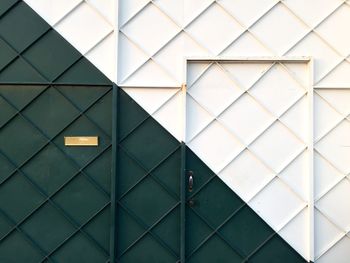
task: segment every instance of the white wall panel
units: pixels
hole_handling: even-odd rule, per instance
[[[346,73],[348,66],[348,34],[345,33],[350,17],[348,2],[339,0],[308,1],[290,0],[283,1],[269,0],[260,1],[226,0],[191,1],[187,0],[175,1],[120,1],[121,10],[126,10],[127,17],[120,26],[120,38],[129,38],[131,42],[119,49],[120,59],[118,64],[123,64],[122,56],[129,56],[125,61],[128,78],[123,73],[118,79],[118,83],[123,86],[141,86],[154,87],[171,86],[180,87],[184,81],[185,66],[184,58],[195,56],[266,56],[277,55],[300,56],[312,56],[315,62],[314,79],[316,85],[327,87],[350,86],[350,79]],[[153,17],[142,23],[135,23],[134,21],[142,20],[146,15],[146,11]],[[136,39],[132,39],[133,29],[143,33]],[[161,34],[156,29],[161,26],[167,29],[167,34]],[[159,43],[153,49],[149,48],[150,43]],[[159,25],[159,21],[163,21],[163,25]],[[124,12],[120,16],[125,17]]]
[[[316,243],[315,250],[317,262],[346,262],[345,258],[349,259],[350,240],[348,234],[350,230],[350,183],[349,179],[350,167],[350,122],[349,118],[350,110],[350,89],[336,89],[319,89],[315,90],[315,97],[317,104],[315,111],[315,129],[317,135],[315,138],[315,207],[317,212],[316,217]]]

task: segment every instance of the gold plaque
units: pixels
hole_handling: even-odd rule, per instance
[[[65,146],[98,146],[98,136],[66,136],[68,137],[64,137],[64,140]]]

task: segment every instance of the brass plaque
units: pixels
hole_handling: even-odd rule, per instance
[[[64,140],[65,146],[98,146],[98,136],[66,136],[68,137],[64,137]]]

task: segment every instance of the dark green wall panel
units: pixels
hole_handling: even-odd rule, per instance
[[[112,83],[22,1],[0,1],[0,108],[0,262],[106,262],[109,258],[111,216],[110,212],[111,202],[112,132]],[[85,147],[68,148],[63,145],[63,136],[99,135],[100,142],[98,147]]]
[[[104,94],[98,86],[90,104],[80,100],[77,107],[74,99],[68,100],[61,92],[59,86],[0,86],[0,97],[4,104],[14,110],[8,114],[1,114],[3,120],[0,129],[0,157],[1,164],[0,201],[0,262],[40,262],[46,259],[50,262],[105,262],[109,257],[110,221],[110,201],[111,155],[111,120],[111,87],[104,87]],[[68,148],[63,145],[63,136],[71,136],[96,135],[102,140],[98,147],[85,147]],[[31,90],[31,101],[20,99],[20,93],[27,89]],[[94,87],[84,87],[93,93]],[[22,250],[21,255],[16,253],[16,249]]]
[[[192,173],[194,180],[194,186],[192,192],[187,191],[186,216],[186,262],[196,263],[253,262],[265,263],[276,262],[306,262],[301,256],[275,232],[237,195],[196,156],[191,150],[187,148],[186,155],[186,170]]]
[[[177,262],[180,258],[180,190],[181,144],[174,138],[150,116],[135,103],[127,94],[120,90],[119,95],[119,111],[118,124],[119,130],[117,170],[117,234],[117,244],[118,250],[117,255],[119,262]]]

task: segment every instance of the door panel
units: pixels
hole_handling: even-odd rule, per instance
[[[211,247],[220,246],[228,261],[232,262],[253,261],[271,255],[269,262],[279,262],[282,256],[283,261],[300,262],[304,260],[299,256],[291,256],[293,248],[306,259],[310,258],[310,232],[313,210],[309,208],[312,203],[310,192],[312,184],[312,125],[310,121],[312,114],[311,108],[313,95],[310,88],[307,62],[277,61],[260,60],[262,61],[199,61],[189,62],[188,71],[190,78],[186,96],[186,144],[213,172],[213,176],[194,173],[194,185],[199,188],[187,193],[188,202],[193,205],[187,214],[192,222],[204,221],[198,226],[202,231],[202,244],[198,241],[197,250],[192,251],[194,244],[188,244],[187,255],[189,252],[195,262],[203,262],[207,258],[211,262],[210,256]],[[191,223],[186,229],[186,234],[189,240],[193,232],[200,231]],[[264,251],[267,247],[279,253],[273,255]],[[300,231],[300,235],[295,235],[296,228]],[[216,262],[226,262],[222,257]],[[223,241],[227,249],[220,245]],[[201,181],[208,182],[201,186]],[[208,252],[204,253],[206,245]],[[187,170],[191,168],[186,164]]]
[[[228,262],[289,262],[293,263],[298,262],[305,262],[305,260],[270,227],[260,217],[215,174],[187,147],[186,156],[186,165],[187,171],[190,171],[194,179],[193,189],[190,193],[187,183],[186,198],[186,262],[196,263],[215,262],[219,263]],[[192,206],[189,201],[193,201]]]
[[[112,103],[111,87],[77,86],[33,86],[1,85],[0,90],[0,100],[1,108],[6,108],[6,113],[1,111],[0,134],[0,161],[1,165],[0,200],[0,262],[105,262],[109,258],[111,151],[111,125]],[[98,147],[68,147],[64,145],[64,136],[98,136],[99,143]],[[90,96],[80,96],[85,93]]]
[[[180,258],[180,180],[181,158],[181,144],[162,127],[126,94],[120,89],[118,101],[118,132],[117,175],[117,254],[118,262],[145,262],[177,262]]]

